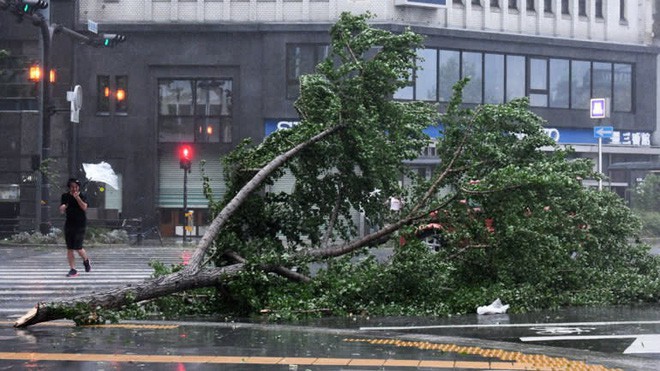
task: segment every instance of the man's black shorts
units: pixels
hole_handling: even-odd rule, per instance
[[[83,243],[85,235],[85,228],[66,228],[65,231],[65,239],[67,248],[74,250],[79,250],[83,248]]]

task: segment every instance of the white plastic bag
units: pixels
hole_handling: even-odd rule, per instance
[[[494,314],[501,314],[506,313],[509,307],[509,305],[503,305],[500,299],[498,297],[494,302],[489,305],[485,306],[479,306],[477,309],[477,314],[481,315]]]

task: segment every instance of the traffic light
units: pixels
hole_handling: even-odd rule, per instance
[[[125,41],[126,37],[124,35],[116,34],[101,34],[101,46],[106,47],[113,47],[118,43]]]
[[[191,167],[193,155],[193,153],[192,149],[190,145],[184,144],[179,149],[180,168],[184,169],[184,170],[189,172],[191,171]]]
[[[45,9],[49,6],[48,1],[42,0],[20,0],[16,2],[16,10],[23,14],[34,14],[38,10]]]

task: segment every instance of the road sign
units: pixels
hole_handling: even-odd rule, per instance
[[[87,22],[89,31],[95,34],[98,34],[98,23],[91,20],[88,20]]]
[[[590,100],[590,118],[601,119],[609,117],[609,109],[608,98],[594,98]]]
[[[594,129],[594,138],[612,138],[613,134],[614,131],[612,126],[595,126]]]

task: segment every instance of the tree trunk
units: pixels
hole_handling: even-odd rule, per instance
[[[232,276],[242,269],[243,263],[216,269],[202,269],[204,258],[213,241],[220,232],[225,223],[247,198],[250,194],[256,190],[264,180],[278,168],[294,157],[304,148],[340,130],[344,126],[338,125],[326,129],[320,133],[279,155],[258,171],[255,175],[233,198],[214,219],[206,232],[200,240],[195,251],[188,264],[182,271],[154,279],[147,280],[137,285],[115,289],[107,292],[82,296],[70,300],[48,303],[39,303],[15,322],[14,327],[25,327],[42,322],[66,318],[78,311],[80,306],[89,308],[118,309],[127,304],[155,298],[190,289],[215,286],[228,276]],[[274,267],[268,267],[272,271],[287,275],[287,271]],[[297,278],[305,282],[305,277],[301,276]]]
[[[220,284],[226,279],[235,275],[243,269],[244,264],[237,264],[226,267],[200,270],[195,275],[190,275],[183,271],[152,279],[148,279],[136,285],[131,285],[101,293],[81,296],[67,300],[48,303],[40,303],[16,321],[14,327],[22,328],[42,322],[67,318],[67,313],[78,312],[81,306],[89,308],[91,313],[98,307],[105,309],[118,309],[130,303],[135,303],[160,297],[174,293],[191,289],[216,286]]]

